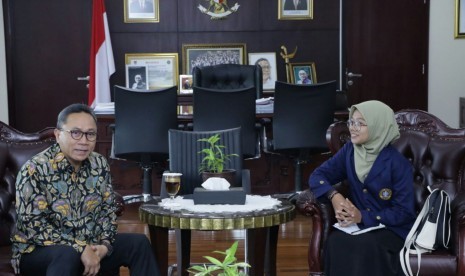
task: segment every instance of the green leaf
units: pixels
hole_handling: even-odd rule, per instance
[[[220,138],[220,134],[216,134],[208,138],[197,139],[200,142],[205,142],[208,144],[206,148],[203,149],[198,152],[200,154],[205,154],[199,167],[199,172],[208,171],[216,173],[220,173],[224,171],[224,167],[225,163],[229,160],[231,156],[238,156],[238,154],[224,154],[223,150],[226,149],[224,145],[219,144]]]
[[[191,273],[196,273],[195,276],[223,275],[224,276],[246,276],[243,272],[239,272],[239,268],[251,267],[246,262],[240,262],[236,263],[237,259],[235,255],[238,245],[238,240],[232,244],[232,246],[225,251],[214,251],[214,253],[220,254],[225,256],[223,262],[213,257],[207,256],[203,257],[213,264],[210,266],[194,266],[187,270]]]
[[[217,259],[213,257],[208,256],[204,256],[204,258],[205,258],[210,262],[216,265],[221,266],[222,266],[222,262]]]

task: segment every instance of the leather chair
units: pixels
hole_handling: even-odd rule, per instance
[[[126,203],[144,201],[148,201],[152,195],[152,170],[154,166],[164,167],[168,158],[168,130],[177,127],[177,87],[175,86],[158,90],[136,90],[118,86],[114,86],[115,115],[115,120],[112,152],[116,158],[137,162],[143,171],[142,186],[142,194],[136,195],[128,195],[123,197]]]
[[[15,275],[11,263],[11,245],[10,236],[16,222],[15,201],[15,182],[17,174],[23,164],[33,156],[55,143],[54,128],[47,128],[35,133],[23,133],[1,122],[0,123],[0,275]],[[124,208],[122,197],[117,195],[119,214],[120,216]]]
[[[198,139],[207,138],[216,134],[220,134],[221,144],[225,146],[224,151],[225,154],[241,154],[242,147],[241,146],[240,134],[241,130],[240,128],[229,129],[210,131],[183,131],[173,129],[169,130],[169,154],[170,164],[169,169],[173,172],[179,172],[183,174],[179,194],[182,195],[192,194],[195,188],[202,184],[202,179],[199,173],[199,169],[203,155],[198,153],[206,146],[206,142],[199,142]],[[231,157],[226,163],[225,168],[236,170],[236,186],[243,187],[246,193],[250,194],[251,190],[250,181],[250,171],[243,168],[243,162],[241,157]],[[162,184],[162,194],[164,194],[163,188]]]
[[[334,122],[334,117],[336,90],[336,81],[307,85],[303,85],[291,84],[277,81],[275,86],[274,105],[274,113],[272,123],[272,140],[265,137],[267,141],[262,143],[266,146],[265,151],[269,153],[276,153],[288,156],[294,159],[295,169],[295,192],[302,191],[302,176],[301,165],[309,160],[312,155],[329,152],[325,139],[326,131],[330,124]]]
[[[240,128],[229,129],[213,131],[182,131],[173,129],[169,131],[169,141],[170,171],[182,173],[181,186],[178,195],[187,195],[183,198],[189,198],[196,187],[200,187],[202,180],[198,170],[203,157],[199,152],[206,146],[206,142],[199,142],[198,139],[207,138],[216,134],[220,134],[221,144],[225,146],[224,151],[225,154],[237,154],[241,155],[241,149]],[[251,193],[250,176],[250,171],[242,167],[243,163],[241,158],[232,156],[225,166],[225,168],[236,170],[236,186],[242,187],[247,194]],[[182,260],[190,260],[191,238],[191,230],[183,229],[177,229],[175,233],[176,235],[176,242],[178,263]],[[160,193],[162,197],[166,197],[166,188],[162,183],[162,189]],[[177,271],[184,271],[189,267],[183,267]]]
[[[209,131],[241,127],[241,135],[242,151],[244,158],[260,157],[260,125],[256,124],[255,105],[255,87],[227,90],[211,89],[193,86],[193,131]]]
[[[420,275],[451,276],[465,275],[465,129],[453,129],[433,115],[421,110],[402,110],[395,113],[396,119],[400,129],[401,137],[392,144],[412,163],[414,172],[413,184],[415,188],[415,204],[417,213],[419,213],[429,193],[427,187],[444,189],[451,198],[451,238],[448,250],[439,250],[422,255]],[[330,203],[319,202],[308,189],[301,193],[297,201],[298,209],[311,219],[312,225],[312,235],[309,243],[308,260],[310,275],[322,275],[325,240],[333,229],[331,225],[335,223],[334,212]],[[350,138],[349,131],[345,122],[337,122],[330,126],[327,133],[327,143],[333,154],[339,150]],[[348,196],[347,184],[343,182],[337,185],[336,189],[346,196]],[[410,262],[412,266],[412,271],[417,271],[417,260],[416,255],[410,255]]]
[[[255,88],[256,99],[263,98],[263,81],[262,70],[259,65],[250,65],[228,64],[199,67],[195,67],[192,69],[193,81],[193,86],[221,90],[239,89],[251,87]]]

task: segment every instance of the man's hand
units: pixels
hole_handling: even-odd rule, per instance
[[[84,270],[83,275],[86,276],[92,276],[97,275],[100,269],[100,262],[101,258],[106,255],[102,255],[105,251],[106,249],[105,246],[97,245],[87,245],[81,255],[81,260],[84,266]],[[100,248],[104,246],[105,249]]]
[[[107,254],[108,252],[108,248],[106,246],[102,245],[91,245],[92,250],[94,251],[96,255],[100,258],[100,260],[104,258]]]

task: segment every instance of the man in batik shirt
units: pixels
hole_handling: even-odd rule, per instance
[[[128,266],[132,275],[160,275],[152,252],[150,243],[144,234],[117,234],[116,209],[115,198],[111,184],[109,165],[103,156],[93,151],[96,143],[97,127],[95,114],[88,106],[81,104],[74,104],[67,107],[59,114],[55,134],[57,143],[35,156],[23,165],[18,175],[16,183],[16,211],[18,215],[16,228],[12,235],[13,249],[13,267],[23,275],[96,275],[101,272],[118,270],[120,266]]]

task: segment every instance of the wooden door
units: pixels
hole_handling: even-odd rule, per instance
[[[391,106],[395,111],[405,108],[415,108],[427,110],[428,92],[427,87],[428,49],[429,15],[429,0],[345,0],[343,4],[343,30],[344,34],[343,53],[343,67],[348,98],[350,104],[373,99],[380,100]],[[350,73],[354,74],[351,78]]]
[[[6,47],[7,55],[8,91],[11,125],[24,132],[36,131],[48,126],[55,126],[57,113],[67,105],[77,102],[87,103],[87,82],[78,81],[76,77],[87,76],[89,71],[89,64],[92,0],[43,0],[39,1],[19,0],[4,0]]]

